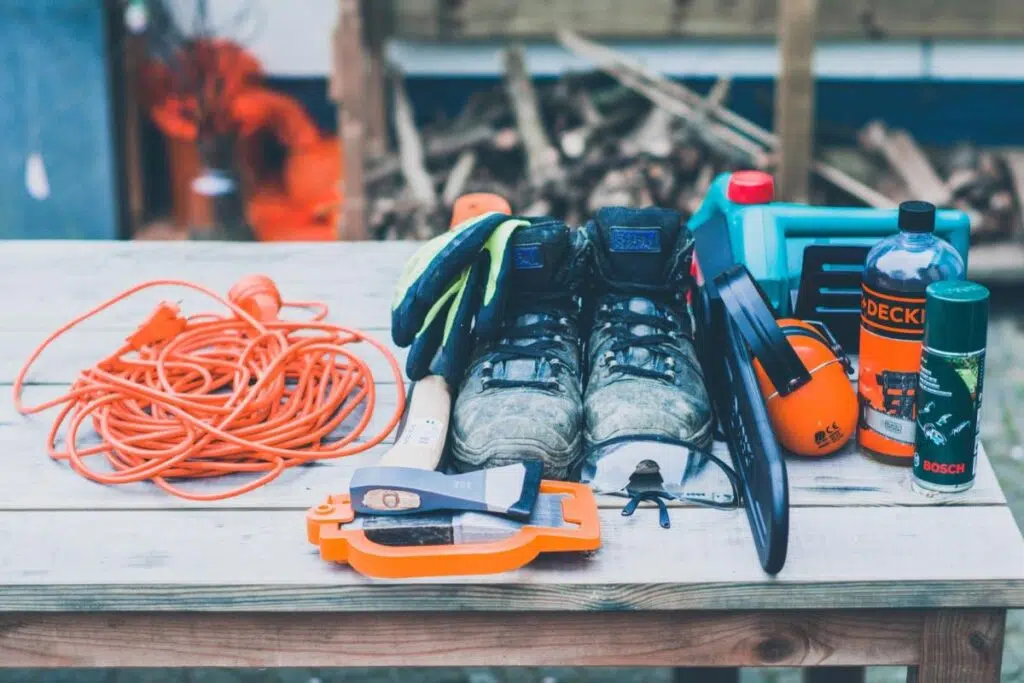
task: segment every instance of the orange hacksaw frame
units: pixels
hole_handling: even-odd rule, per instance
[[[520,531],[502,540],[448,545],[405,546],[385,546],[369,540],[362,529],[345,530],[342,525],[352,522],[355,517],[348,494],[329,495],[326,502],[309,509],[306,516],[308,541],[319,547],[321,558],[327,561],[346,563],[364,575],[379,578],[402,578],[500,573],[525,566],[543,552],[577,552],[595,550],[600,547],[600,525],[596,500],[590,487],[584,484],[545,480],[540,485],[540,494],[568,494],[562,501],[563,519],[578,526],[561,528],[524,525]]]

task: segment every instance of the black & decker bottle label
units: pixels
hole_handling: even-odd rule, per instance
[[[979,435],[978,426],[984,370],[984,351],[971,354],[944,354],[925,347],[922,352],[918,389],[921,394],[918,400],[916,447],[914,457],[914,476],[923,482],[943,486],[953,486],[970,482],[974,479]]]
[[[902,459],[909,465],[914,452],[915,435],[914,408],[924,322],[924,297],[880,291],[866,285],[862,286],[859,372],[858,389],[861,411],[858,429],[858,442],[861,447],[888,456]]]
[[[893,339],[922,340],[925,320],[925,298],[908,296],[904,294],[891,294],[875,290],[865,285],[862,289],[861,308],[861,322],[865,328],[881,336]]]

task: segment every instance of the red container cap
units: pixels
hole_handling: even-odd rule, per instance
[[[730,201],[740,204],[761,204],[770,203],[774,198],[774,180],[770,174],[755,170],[737,171],[731,175],[727,189],[727,197]]]

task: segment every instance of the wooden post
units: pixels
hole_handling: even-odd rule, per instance
[[[127,221],[125,236],[131,238],[137,234],[142,226],[145,208],[143,169],[141,146],[141,123],[142,111],[139,99],[139,72],[145,56],[145,46],[139,36],[125,35],[123,58],[123,81],[121,93],[121,133],[123,137],[123,168],[127,202]]]
[[[780,140],[780,162],[777,174],[777,198],[783,201],[807,202],[809,195],[809,176],[814,144],[814,90],[813,59],[816,16],[818,0],[780,0],[777,29],[780,58],[780,71],[775,94],[775,128]]]
[[[364,161],[365,157],[364,136],[365,129],[362,98],[365,82],[362,33],[359,0],[339,0],[339,12],[332,43],[333,60],[331,94],[338,107],[338,132],[343,160],[343,175],[341,183],[343,206],[337,237],[342,240],[368,240],[364,172]]]
[[[384,50],[387,37],[391,32],[393,20],[393,5],[391,0],[362,0],[363,7],[364,38],[366,47],[365,58],[365,71],[364,110],[366,129],[366,153],[369,158],[376,158],[385,155],[388,149],[387,118],[385,81],[386,75]]]
[[[1003,650],[1006,609],[962,609],[958,610],[940,610],[929,614],[924,623],[921,645],[921,661],[917,667],[911,667],[907,677],[908,683],[958,683],[965,680],[974,683],[999,683]]]
[[[525,48],[520,44],[514,44],[506,49],[504,54],[505,74],[505,87],[512,105],[518,129],[527,160],[527,171],[531,185],[535,188],[543,188],[549,183],[560,183],[564,181],[564,172],[559,163],[559,155],[548,138],[541,118],[537,94],[525,64]]]

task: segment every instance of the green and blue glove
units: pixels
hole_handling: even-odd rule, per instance
[[[476,341],[492,339],[500,328],[506,293],[505,283],[510,265],[509,239],[517,228],[529,224],[527,220],[496,212],[489,212],[467,219],[423,245],[407,263],[397,285],[392,303],[392,338],[397,346],[410,348],[405,373],[414,382],[430,374],[441,374],[451,387],[458,387]]]

